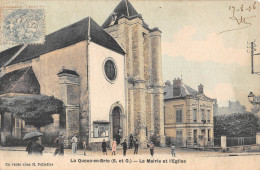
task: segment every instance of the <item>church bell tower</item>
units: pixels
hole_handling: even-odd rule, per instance
[[[146,147],[148,141],[152,138],[156,140],[161,145],[165,145],[164,128],[163,101],[163,91],[162,68],[161,45],[161,31],[157,28],[150,29],[141,16],[134,8],[128,0],[122,0],[107,19],[102,26],[122,47],[126,53],[126,59],[125,63],[127,87],[127,121],[128,125],[127,127],[128,137],[131,133],[139,140],[142,147]]]

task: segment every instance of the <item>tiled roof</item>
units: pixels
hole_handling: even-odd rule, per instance
[[[0,79],[0,94],[11,93],[15,93],[34,94],[39,94],[40,92],[40,86],[38,81],[36,77],[32,68],[33,67],[27,67],[25,68],[24,68],[10,72],[6,74],[2,77]]]
[[[206,99],[210,99],[210,98],[201,93],[200,93],[187,85],[183,83],[181,83],[181,96],[173,96],[173,85],[168,85],[164,87],[164,99],[172,99],[188,96],[188,95],[190,96],[197,97],[199,95],[204,95],[204,97],[208,98]]]
[[[46,53],[59,49],[69,46],[87,39],[88,35],[88,32],[90,32],[91,41],[102,46],[112,50],[121,54],[125,54],[124,50],[120,46],[114,39],[114,38],[101,28],[90,16],[84,19],[73,24],[63,28],[46,36],[44,44],[36,45],[32,44],[27,46],[9,65],[10,65],[36,58]],[[0,63],[4,63],[7,59],[5,58],[11,58],[14,53],[18,51],[21,47],[20,48],[16,47],[11,48],[5,51],[0,53]],[[90,21],[90,26],[88,25]]]
[[[111,14],[106,20],[103,24],[102,27],[105,28],[109,27],[111,22],[113,18],[113,14],[117,15],[116,16],[116,19],[113,25],[119,24],[118,23],[119,18],[124,17],[128,17],[126,18],[131,19],[137,17],[141,17],[140,13],[139,15],[138,13],[132,5],[128,0],[121,0],[121,1],[114,10]],[[147,28],[146,29],[150,30],[147,24],[143,21],[143,27]]]

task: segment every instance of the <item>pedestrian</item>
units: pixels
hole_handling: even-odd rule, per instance
[[[32,139],[31,139],[28,144],[26,148],[26,150],[28,153],[28,155],[31,155],[32,153],[32,143],[33,145]]]
[[[172,157],[174,155],[175,157],[175,147],[172,143],[171,147],[171,151]]]
[[[64,155],[64,138],[62,134],[60,134],[59,137],[56,138],[54,142],[54,143],[56,147],[56,149],[54,155],[55,157],[58,153],[61,157],[62,156]]]
[[[130,134],[129,141],[130,141],[129,145],[129,149],[132,149],[133,148],[133,144],[134,140],[133,141],[133,136],[134,135]]]
[[[75,155],[77,151],[77,145],[78,139],[77,138],[77,134],[71,139],[72,147],[72,154],[74,154]]]
[[[83,139],[83,146],[84,152],[84,156],[86,156],[87,143],[86,139]]]
[[[149,146],[150,150],[150,153],[152,157],[154,154],[154,145],[152,141]]]
[[[117,133],[116,138],[117,145],[121,144],[120,143],[121,136],[118,134]]]
[[[134,150],[134,154],[138,154],[138,151],[139,143],[137,138],[136,141],[134,143],[134,148],[135,146]]]
[[[115,138],[112,144],[112,155],[116,155],[116,147],[117,143]]]
[[[102,149],[103,155],[107,155],[107,144],[104,138],[102,144]]]
[[[40,144],[39,143],[39,138],[37,137],[33,137],[35,138],[32,138],[27,146],[26,151],[28,151],[28,155],[42,155],[42,153],[44,149],[44,147]]]
[[[122,144],[121,144],[123,147],[123,155],[126,156],[127,145],[127,141],[126,138]]]

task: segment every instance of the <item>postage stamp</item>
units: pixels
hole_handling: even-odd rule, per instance
[[[1,25],[2,25],[1,29],[2,35],[2,44],[29,44],[36,43],[36,44],[45,42],[44,41],[45,35],[45,20],[44,9],[42,8],[7,8],[3,7],[1,11],[2,13],[2,21]]]

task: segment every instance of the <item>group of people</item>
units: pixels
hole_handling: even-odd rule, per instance
[[[112,143],[112,155],[116,155],[117,143],[118,143],[116,139],[116,137]],[[107,148],[108,146],[105,140],[105,138],[102,143],[102,149],[103,155],[107,155]],[[126,156],[127,145],[127,141],[125,138],[124,142],[121,143],[121,144],[123,148],[123,155]],[[138,139],[136,139],[133,143],[135,148],[134,150],[134,154],[137,154],[138,153],[138,149],[139,145]],[[129,146],[129,149],[132,149],[132,147],[130,148]]]
[[[35,155],[42,155],[44,148],[40,143],[38,137],[33,137],[35,138],[31,138],[26,148],[26,150],[28,153],[28,155],[34,154]],[[58,154],[61,156],[65,155],[64,154],[64,137],[61,133],[54,141],[54,144],[56,148],[54,154],[52,155],[56,156]],[[129,138],[129,149],[132,149],[134,145],[134,154],[138,154],[138,150],[139,144],[138,139],[136,139],[134,140],[132,133]],[[77,135],[77,134],[73,136],[71,140],[72,148],[72,154],[76,155],[77,149],[78,140]],[[112,155],[116,155],[116,151],[118,143],[116,137],[112,143]],[[102,151],[104,155],[107,155],[107,148],[108,146],[105,140],[105,138],[102,143]],[[123,148],[123,155],[126,156],[126,152],[128,148],[127,145],[127,140],[125,139],[121,144]],[[149,146],[151,156],[155,155],[154,154],[154,146],[153,142],[151,142],[148,144],[148,148]],[[86,155],[87,144],[86,140],[83,140],[83,143],[84,155]],[[173,145],[171,145],[171,155],[174,156],[175,156],[175,146]]]
[[[59,136],[59,137],[56,138],[54,142],[54,143],[56,147],[56,151],[55,149],[54,156],[56,156],[58,154],[62,156],[64,155],[64,137],[61,133]],[[78,136],[77,134],[73,136],[71,140],[72,152],[73,156],[74,155],[77,153],[78,143]],[[86,155],[86,142],[85,140],[83,141],[84,155]]]

